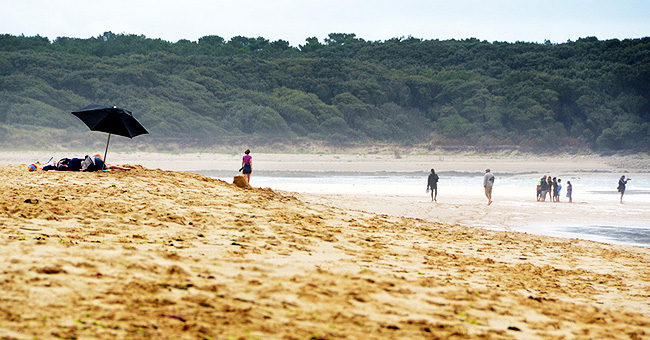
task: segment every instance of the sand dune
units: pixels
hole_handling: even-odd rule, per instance
[[[0,339],[64,338],[109,339],[503,339],[650,339],[650,249],[486,230],[337,208],[301,200],[293,195],[260,188],[240,189],[232,184],[189,173],[147,169],[137,165],[129,172],[93,173],[26,172],[24,165],[1,165],[0,264]]]

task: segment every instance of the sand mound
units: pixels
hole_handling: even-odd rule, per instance
[[[261,189],[243,190],[232,184],[198,175],[133,167],[133,171],[105,173],[73,173],[27,172],[24,165],[0,166],[0,229],[0,288],[0,338],[185,339],[524,339],[640,339],[650,337],[649,273],[650,250],[468,228],[306,204],[292,196]]]
[[[248,182],[248,181],[245,175],[236,175],[233,180],[233,184],[240,188],[248,189],[252,189],[252,188]]]

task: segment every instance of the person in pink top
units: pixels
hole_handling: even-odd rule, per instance
[[[242,167],[240,170],[246,177],[248,182],[250,183],[250,176],[252,172],[252,156],[250,156],[250,150],[248,149],[244,152],[245,154],[242,159]]]

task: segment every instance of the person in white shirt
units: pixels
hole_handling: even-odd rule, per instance
[[[488,204],[489,206],[492,202],[492,190],[495,178],[490,169],[489,168],[485,170],[485,174],[483,182],[483,185],[485,190],[485,194],[488,200]]]

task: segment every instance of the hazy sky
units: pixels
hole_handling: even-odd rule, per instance
[[[287,40],[293,46],[303,45],[307,37],[317,37],[321,42],[330,33],[354,33],[359,38],[372,41],[411,36],[418,38],[443,40],[474,38],[490,41],[514,41],[542,42],[548,39],[555,44],[594,35],[601,40],[611,39],[640,38],[650,36],[650,0],[235,0],[231,1],[205,0],[0,0],[0,34],[24,35],[29,36],[40,35],[54,40],[58,37],[90,38],[107,32],[133,34],[175,42],[181,39],[195,41],[205,35],[219,35],[227,40],[234,36],[261,37],[271,40]]]

